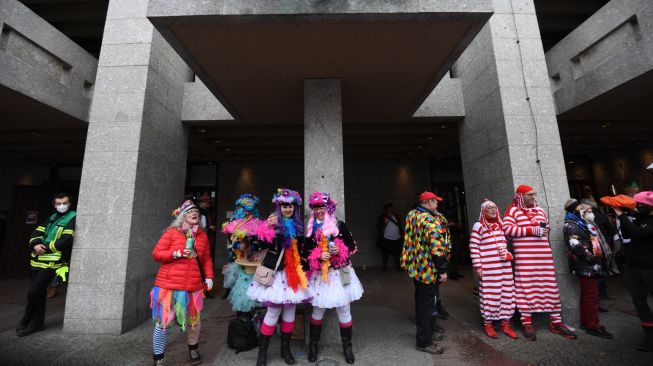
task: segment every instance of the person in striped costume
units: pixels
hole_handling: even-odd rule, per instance
[[[554,268],[552,251],[547,237],[550,229],[548,218],[543,209],[537,204],[535,188],[525,185],[520,185],[517,189],[511,206],[507,209],[503,222],[503,230],[506,236],[512,241],[515,259],[515,282],[516,304],[521,316],[524,335],[528,340],[535,341],[536,335],[532,324],[531,313],[544,312],[549,313],[550,321],[549,330],[568,339],[575,339],[576,335],[562,323],[560,297]]]
[[[473,267],[480,280],[480,308],[484,323],[484,332],[491,338],[498,338],[492,322],[501,320],[501,330],[508,336],[514,339],[518,338],[509,321],[515,311],[515,297],[513,273],[511,263],[513,256],[508,250],[497,205],[493,202],[486,199],[481,206],[479,221],[473,225],[470,237],[469,246]]]

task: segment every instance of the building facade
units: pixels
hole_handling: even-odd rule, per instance
[[[64,323],[66,332],[122,334],[149,316],[148,297],[157,267],[149,253],[171,218],[168,214],[188,192],[209,192],[214,198],[217,222],[223,221],[239,193],[252,193],[261,197],[263,214],[271,210],[269,199],[278,186],[288,186],[306,194],[318,189],[330,192],[340,202],[338,216],[346,220],[361,248],[354,265],[365,267],[379,266],[380,256],[375,245],[375,222],[382,206],[391,200],[400,215],[408,211],[421,191],[432,188],[445,196],[445,213],[462,228],[472,224],[483,198],[491,198],[505,209],[519,183],[533,185],[552,223],[551,237],[566,323],[577,324],[578,290],[569,273],[562,238],[563,204],[570,196],[605,195],[634,181],[650,188],[653,175],[644,168],[653,161],[651,114],[645,101],[653,83],[653,5],[648,1],[433,0],[395,1],[274,1],[115,0],[46,7],[35,1],[4,0],[0,6],[0,81],[3,104],[0,209],[7,207],[12,215],[1,251],[14,262],[3,276],[21,276],[23,249],[15,243],[30,230],[21,220],[25,210],[47,211],[48,194],[61,187],[79,194],[77,225]],[[217,265],[225,263],[225,254],[217,250]]]

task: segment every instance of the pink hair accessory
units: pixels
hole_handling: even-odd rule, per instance
[[[309,208],[322,207],[326,207],[327,213],[332,215],[336,210],[337,202],[331,198],[330,194],[323,192],[314,192],[310,195],[309,202]]]

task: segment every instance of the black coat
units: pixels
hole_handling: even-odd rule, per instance
[[[351,233],[346,225],[343,221],[338,221],[338,226],[339,234],[333,239],[340,238],[344,243],[347,247],[349,251],[349,257],[354,254],[357,250],[357,245],[353,238]],[[310,267],[308,262],[308,258],[313,250],[318,246],[318,244],[315,239],[315,231],[313,231],[310,237],[305,238],[303,244],[301,253],[302,261],[303,266],[305,271],[309,271]],[[348,257],[345,266],[351,263]]]
[[[571,220],[566,220],[563,229],[564,235],[564,239],[568,249],[569,261],[570,269],[573,275],[585,277],[601,277],[605,276],[605,257],[595,255],[592,243],[592,235],[584,228],[580,226],[575,222]]]
[[[282,249],[283,245],[284,238],[283,234],[276,234],[271,243],[263,241],[258,240],[259,247],[262,249],[268,249],[268,252],[263,260],[262,265],[271,269],[274,269]],[[302,254],[302,244],[304,239],[303,236],[295,237],[297,241],[297,246],[300,257]],[[284,259],[282,258],[276,271],[281,271],[285,269]],[[302,261],[304,260],[302,257]]]
[[[625,213],[618,217],[620,222],[622,231],[625,237],[630,238],[631,240],[628,258],[628,262],[632,265],[640,267],[653,269],[653,216],[639,217],[632,223]]]

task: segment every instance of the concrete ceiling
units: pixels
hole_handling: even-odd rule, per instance
[[[460,160],[457,126],[457,121],[414,121],[397,124],[344,124],[343,129],[344,159],[427,159]],[[245,128],[237,121],[208,126],[199,126],[195,125],[190,128],[189,161],[256,160],[294,159],[303,160],[303,126],[298,124],[287,124],[274,126],[266,125],[249,125]]]
[[[620,86],[558,116],[560,134],[566,160],[577,160],[594,156],[610,155],[632,149],[636,150],[653,147],[653,108],[650,102],[650,97],[653,93],[653,71],[650,71]]]
[[[380,2],[371,2],[366,5],[337,3],[327,6],[316,1],[290,6],[290,2],[260,2],[242,3],[231,1],[222,6],[199,5],[187,0],[177,0],[171,4],[160,1],[150,4],[148,18],[235,119],[251,124],[303,123],[303,79],[330,78],[343,80],[343,119],[345,123],[395,123],[410,118],[492,14],[484,2],[455,7],[449,2],[436,3],[439,10],[428,11],[412,2],[384,5]]]
[[[653,129],[653,106],[650,101],[653,94],[653,71],[649,71],[641,75],[568,111],[559,115],[559,120],[566,121],[581,120],[600,121],[633,120],[649,121],[652,131]]]
[[[0,114],[2,118],[0,124],[0,164],[9,162],[20,163],[48,164],[52,163],[81,164],[84,150],[88,123],[77,119],[6,87],[0,86]]]
[[[240,120],[254,124],[301,123],[303,119],[303,80],[314,78],[334,78],[343,80],[343,118],[345,122],[396,122],[411,116],[436,83],[447,71],[459,49],[474,26],[473,22],[409,18],[366,21],[326,18],[316,19],[259,20],[248,22],[214,22],[203,24],[172,25],[170,30],[187,55],[193,59],[200,77],[207,78],[221,102]]]

